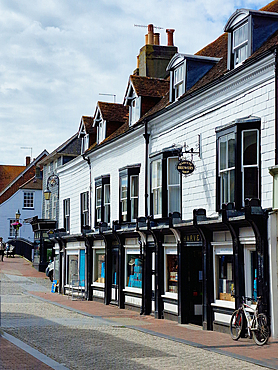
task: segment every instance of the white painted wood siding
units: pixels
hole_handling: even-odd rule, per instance
[[[275,83],[274,66],[275,60],[273,54],[256,64],[233,76],[227,80],[170,110],[159,117],[152,120],[151,125],[151,142],[150,153],[175,145],[182,146],[185,142],[189,148],[195,148],[198,141],[198,134],[201,134],[201,158],[194,154],[194,161],[196,169],[192,175],[183,178],[182,189],[182,219],[187,220],[192,219],[193,208],[206,208],[208,217],[214,215],[216,207],[216,139],[215,128],[229,123],[237,119],[253,115],[261,118],[261,192],[262,208],[272,207],[272,178],[268,171],[269,167],[274,165],[275,157],[275,124],[274,93]],[[190,160],[190,154],[186,157]]]

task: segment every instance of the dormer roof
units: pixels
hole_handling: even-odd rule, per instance
[[[96,119],[98,115],[99,114],[104,121],[123,122],[123,123],[127,121],[128,117],[128,107],[125,106],[121,104],[116,103],[100,102],[100,100],[97,104],[96,110],[94,116],[94,121],[93,126],[95,127],[96,123]]]
[[[224,28],[224,32],[228,32],[235,24],[237,24],[245,19],[250,15],[254,15],[256,16],[277,18],[278,20],[278,14],[274,14],[276,13],[272,11],[253,10],[240,8],[242,9],[237,9],[230,17],[227,22]]]
[[[93,127],[93,117],[89,116],[82,116],[78,131],[78,137],[80,137],[80,135],[82,132],[86,134],[89,134],[94,132],[95,131]]]
[[[128,84],[125,96],[125,101],[129,95],[130,88],[132,87],[136,96],[159,98],[165,95],[169,89],[169,80],[162,79],[158,78],[143,77],[141,76],[131,75]]]

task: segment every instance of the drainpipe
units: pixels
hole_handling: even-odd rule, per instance
[[[275,111],[275,163],[277,166],[278,162],[278,152],[277,154],[278,146],[278,106],[277,108],[278,100],[278,84],[277,80],[278,76],[277,72],[278,64],[277,48],[275,51],[275,109],[274,107]]]
[[[148,217],[148,167],[149,163],[148,159],[149,155],[149,139],[150,135],[148,132],[148,124],[147,120],[144,121],[145,127],[145,132],[143,135],[145,139],[145,217]]]

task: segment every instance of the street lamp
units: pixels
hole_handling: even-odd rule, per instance
[[[56,185],[59,185],[59,179],[57,175],[53,174],[49,176],[47,180],[47,188],[44,192],[45,201],[46,200],[50,200],[51,190],[50,191],[49,186],[53,186],[52,187]]]
[[[19,220],[21,215],[19,209],[18,210],[15,215],[16,220],[18,221]]]
[[[20,213],[19,208],[15,215],[16,221],[14,226],[15,230],[15,238],[16,240],[17,236],[19,228],[22,225],[19,222],[21,214]]]

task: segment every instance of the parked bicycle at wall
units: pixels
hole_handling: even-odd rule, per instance
[[[237,310],[233,312],[230,322],[230,333],[233,340],[238,340],[241,335],[243,328],[245,327],[244,322],[244,317],[246,318],[247,328],[248,333],[249,337],[253,339],[256,344],[260,346],[266,344],[269,338],[269,328],[267,320],[267,316],[263,313],[259,313],[259,308],[262,302],[261,297],[257,298],[255,309],[250,305],[245,302],[249,301],[253,301],[253,299],[248,297],[242,297],[241,306]]]

